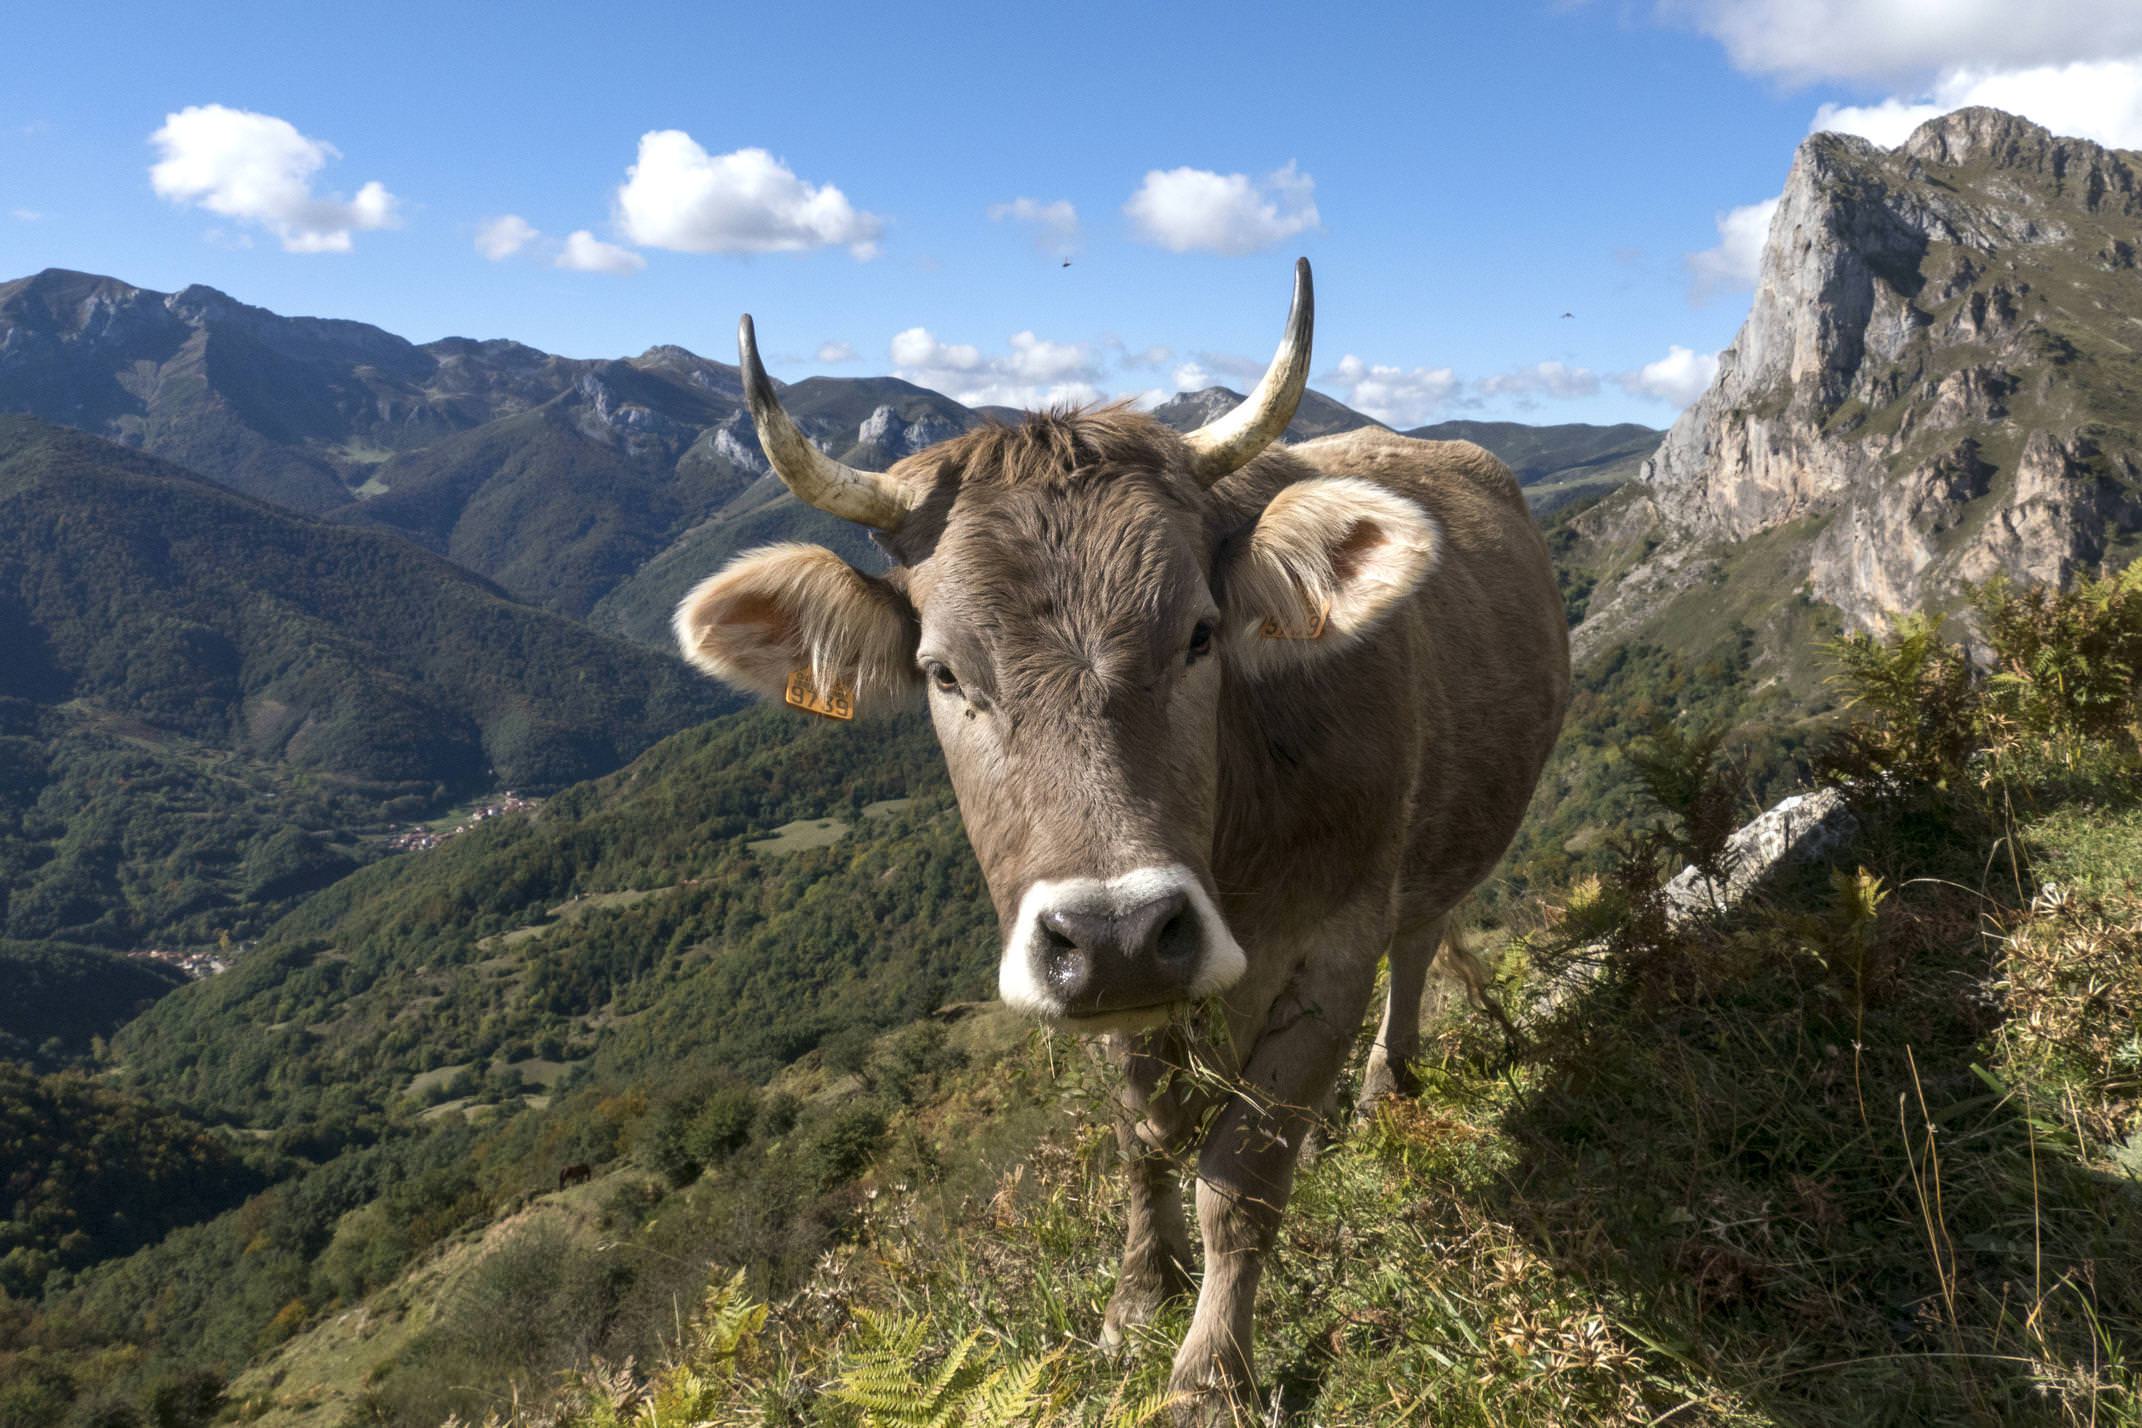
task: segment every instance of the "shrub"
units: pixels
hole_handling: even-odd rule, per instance
[[[1854,633],[1826,647],[1841,666],[1834,679],[1857,717],[1826,756],[1830,772],[1849,783],[1893,797],[1947,789],[1961,782],[1987,783],[2049,765],[2069,772],[2091,763],[2101,772],[2130,772],[2142,747],[2142,563],[2115,575],[2080,582],[2066,592],[2042,586],[2021,590],[2000,577],[1972,591],[1970,601],[1986,643],[1987,664],[1976,666],[1964,646],[1946,641],[1930,615],[1905,616],[1887,637]]]
[[[757,1096],[748,1086],[721,1087],[709,1094],[683,1131],[682,1149],[702,1169],[718,1165],[749,1140],[758,1112]]]
[[[2142,563],[2114,576],[2080,583],[2067,593],[2041,586],[2020,590],[2000,577],[1977,590],[1973,600],[1996,658],[1983,717],[1988,729],[2008,739],[2035,742],[2069,764],[2093,741],[2135,741],[2138,695],[2142,693]]]
[[[802,1165],[820,1190],[830,1189],[854,1178],[865,1166],[884,1138],[887,1126],[886,1113],[870,1101],[845,1103],[811,1123],[801,1155]]]

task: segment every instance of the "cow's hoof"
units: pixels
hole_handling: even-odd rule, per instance
[[[1172,1264],[1167,1272],[1125,1279],[1120,1282],[1106,1310],[1099,1340],[1102,1350],[1110,1356],[1124,1352],[1130,1331],[1150,1321],[1164,1304],[1172,1299],[1189,1295],[1194,1287],[1188,1271]]]
[[[1172,1428],[1260,1428],[1266,1419],[1252,1393],[1232,1390],[1223,1386],[1189,1387],[1171,1383],[1167,1414]]]
[[[1373,1055],[1365,1070],[1356,1106],[1357,1117],[1364,1122],[1373,1116],[1378,1105],[1386,1099],[1415,1096],[1419,1089],[1419,1080],[1403,1060],[1394,1063],[1385,1059],[1380,1052]]]

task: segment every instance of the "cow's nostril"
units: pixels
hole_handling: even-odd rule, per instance
[[[1084,951],[1064,941],[1062,945],[1049,947],[1044,954],[1045,977],[1052,990],[1068,1001],[1078,998],[1088,990],[1092,964],[1090,959]]]
[[[1156,941],[1156,952],[1162,963],[1179,964],[1193,959],[1201,949],[1194,914],[1186,907],[1169,918],[1159,931]]]

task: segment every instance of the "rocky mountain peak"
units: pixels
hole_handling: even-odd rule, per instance
[[[660,344],[649,348],[631,361],[631,365],[640,370],[659,372],[689,383],[703,391],[731,399],[741,399],[741,376],[736,367],[706,358],[680,345]]]
[[[264,318],[274,316],[263,309],[255,308],[239,302],[221,291],[205,284],[193,284],[163,299],[164,307],[194,324],[234,318]]]
[[[880,452],[887,461],[900,459],[962,433],[966,425],[945,415],[925,410],[910,418],[904,416],[889,402],[874,408],[857,428],[856,445]]]
[[[1849,135],[1814,134],[1800,145],[1771,224],[1751,311],[1707,392],[1678,419],[1614,519],[1641,502],[1668,537],[1662,558],[1696,579],[1691,552],[1707,543],[1742,541],[1795,521],[1809,521],[1807,588],[1860,624],[1879,624],[1889,611],[1946,600],[1959,583],[2002,571],[2024,578],[2062,578],[2116,557],[2142,524],[2142,425],[2127,394],[2142,389],[2142,351],[2136,333],[2137,157],[2050,132],[2017,116],[1979,107],[1930,120],[1893,151]],[[1633,614],[1611,599],[1592,605],[1601,640]]]
[[[49,268],[28,277],[0,285],[0,344],[14,336],[18,343],[31,334],[67,340],[108,331],[114,322],[140,317],[146,301],[158,297],[119,280],[65,269]]]
[[[1243,396],[1227,388],[1215,385],[1194,391],[1181,393],[1153,408],[1152,415],[1164,424],[1179,430],[1195,430],[1231,410],[1243,400]]]
[[[2135,188],[2133,156],[2080,139],[2061,137],[2022,117],[1986,106],[1973,106],[1932,119],[1919,126],[1895,151],[1899,156],[1932,167],[1986,166],[2053,178],[2067,194],[2092,210],[2111,198],[2131,214]]]

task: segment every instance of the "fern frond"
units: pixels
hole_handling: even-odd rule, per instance
[[[1023,1359],[990,1372],[967,1396],[964,1428],[1011,1428],[1038,1423],[1055,1396],[1043,1387],[1059,1355],[1059,1351]]]
[[[990,1354],[985,1347],[977,1357],[976,1351],[982,1339],[981,1330],[975,1330],[968,1334],[948,1352],[944,1360],[924,1391],[927,1401],[934,1405],[942,1405],[948,1398],[957,1396],[962,1373],[968,1368],[971,1360],[978,1370]]]
[[[1103,1428],[1143,1428],[1160,1420],[1164,1414],[1182,1400],[1183,1396],[1162,1385],[1139,1397],[1112,1410],[1104,1420]]]

